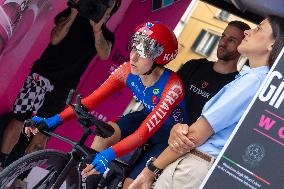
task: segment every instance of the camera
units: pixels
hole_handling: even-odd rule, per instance
[[[105,13],[108,8],[112,7],[115,2],[115,0],[80,0],[76,2],[75,0],[68,0],[67,4],[69,7],[77,9],[79,14],[83,17],[84,17],[93,21],[97,23],[102,19]]]

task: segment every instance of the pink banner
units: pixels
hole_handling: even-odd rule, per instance
[[[10,110],[19,90],[22,86],[25,79],[28,74],[33,63],[41,54],[49,42],[50,35],[50,31],[53,26],[53,17],[66,6],[66,2],[54,0],[6,0],[1,2],[0,11],[0,40],[0,65],[0,104],[1,102],[0,114]]]

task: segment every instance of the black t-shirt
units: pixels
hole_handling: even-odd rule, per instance
[[[186,102],[187,109],[189,113],[189,125],[193,123],[200,117],[203,107],[207,101],[211,98],[224,86],[233,80],[234,80],[238,72],[227,74],[223,74],[216,72],[213,68],[214,62],[209,61],[206,59],[197,59],[195,60],[191,60],[185,63],[178,71],[178,73],[182,80],[185,86]]]
[[[77,15],[68,33],[65,37],[59,44],[55,45],[49,44],[43,53],[39,60],[36,61],[32,68],[31,73],[37,73],[49,79],[52,84],[60,86],[65,86],[75,87],[79,82],[82,75],[90,62],[97,52],[95,46],[95,40],[92,28],[90,24],[89,20]],[[114,42],[114,34],[110,31],[103,24],[102,31],[105,39],[109,41],[113,44]],[[70,13],[71,9],[67,8],[56,16],[54,19],[56,25],[61,17],[67,17]]]

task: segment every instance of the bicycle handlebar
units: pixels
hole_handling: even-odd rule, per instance
[[[72,105],[72,100],[75,93],[75,90],[71,89],[69,93],[67,98],[66,103],[69,107],[73,109],[74,112],[77,117],[77,121],[84,127],[88,128],[94,125],[96,126],[96,130],[90,130],[93,134],[105,138],[112,136],[114,132],[114,128],[108,124],[102,121],[97,119],[90,113],[89,114],[88,108],[81,103],[82,98],[80,94],[76,96],[76,103]],[[39,125],[34,121],[30,119],[24,122],[24,127],[38,127]],[[47,135],[51,135],[50,132],[44,131],[40,131]]]
[[[76,99],[75,104],[72,104],[72,99],[75,93],[75,90],[71,89],[68,95],[68,97],[66,103],[70,108],[72,108],[78,119],[77,119],[80,124],[85,127],[90,128],[88,127],[95,125],[96,127],[96,131],[95,129],[94,134],[100,136],[104,138],[110,137],[114,132],[114,131],[113,127],[106,123],[97,119],[90,113],[89,114],[88,108],[81,103],[82,97],[79,93],[76,97]]]

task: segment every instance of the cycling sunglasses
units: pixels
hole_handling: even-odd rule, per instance
[[[163,47],[153,39],[150,38],[146,35],[139,32],[136,32],[132,37],[129,43],[129,47],[128,48],[130,53],[132,50],[137,52],[141,58],[150,58],[154,60],[156,58],[161,55],[163,51]]]

